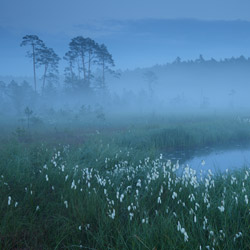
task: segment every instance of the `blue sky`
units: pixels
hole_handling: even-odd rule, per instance
[[[70,39],[77,35],[94,38],[98,43],[105,43],[112,54],[118,68],[127,69],[125,68],[146,67],[157,63],[161,64],[172,61],[178,56],[184,59],[195,58],[202,54],[207,58],[213,57],[218,59],[225,57],[238,56],[242,54],[250,57],[250,0],[209,0],[153,0],[134,1],[110,0],[67,0],[40,1],[36,0],[1,0],[0,5],[0,75],[32,75],[31,64],[25,56],[25,49],[19,47],[23,35],[30,34],[37,34],[49,47],[53,47],[56,52],[62,57],[66,51]],[[63,62],[60,67],[63,68]]]

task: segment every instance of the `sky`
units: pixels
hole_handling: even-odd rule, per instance
[[[32,75],[31,62],[25,56],[25,49],[20,47],[21,38],[27,34],[36,34],[45,42],[48,47],[52,47],[62,58],[68,47],[68,44],[73,37],[79,35],[92,38],[98,42],[106,44],[115,61],[117,69],[130,69],[138,67],[148,67],[155,64],[163,64],[174,60],[178,56],[184,59],[195,59],[202,53],[206,59],[212,57],[219,59],[226,57],[245,55],[250,57],[250,0],[139,0],[60,0],[0,0],[0,53],[0,75]],[[63,68],[65,62],[62,61],[60,67]]]

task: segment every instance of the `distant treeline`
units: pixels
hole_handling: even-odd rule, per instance
[[[67,66],[64,71],[64,76],[62,77],[58,70],[58,65],[61,58],[38,37],[33,35],[28,35],[23,38],[21,46],[28,46],[27,56],[31,58],[33,63],[33,82],[24,80],[20,82],[14,78],[11,80],[0,81],[0,113],[7,113],[18,114],[22,113],[27,106],[36,111],[47,110],[53,107],[77,107],[78,109],[83,105],[104,105],[108,102],[114,108],[120,107],[131,108],[142,106],[147,107],[153,106],[154,99],[159,103],[163,100],[171,105],[179,100],[185,105],[184,99],[190,100],[199,99],[200,104],[210,99],[210,103],[214,103],[216,95],[213,88],[216,86],[217,99],[221,99],[221,95],[227,95],[231,103],[235,102],[237,96],[243,100],[240,95],[241,90],[237,91],[236,87],[240,85],[243,90],[248,78],[250,66],[250,59],[243,56],[223,59],[219,60],[212,59],[205,59],[201,54],[197,59],[183,61],[179,56],[171,63],[163,65],[156,65],[150,68],[147,68],[123,71],[119,70],[113,71],[114,61],[105,44],[99,44],[92,39],[79,36],[72,39],[69,44],[69,49],[65,54],[63,58],[67,62]],[[39,67],[43,69],[43,74],[38,86],[36,71]],[[227,87],[225,88],[217,89],[222,85]]]
[[[217,60],[213,58],[206,60],[204,58],[201,54],[198,58],[194,60],[190,60],[182,61],[180,57],[177,57],[174,62],[166,65],[182,65],[180,64],[187,65],[195,65],[199,64],[208,65],[217,65],[215,66],[222,65],[226,65],[245,64],[250,63],[250,58],[247,58],[242,55],[239,57],[234,57]]]

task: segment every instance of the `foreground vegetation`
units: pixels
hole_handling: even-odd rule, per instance
[[[66,133],[62,127],[56,131],[45,129],[27,131],[21,135],[16,133],[1,135],[0,166],[0,193],[2,201],[0,207],[0,249],[6,249],[192,249],[250,249],[249,227],[250,221],[249,209],[250,171],[248,167],[235,172],[229,172],[218,175],[211,172],[201,175],[190,168],[180,169],[178,162],[170,162],[159,153],[163,150],[198,147],[250,140],[249,125],[236,120],[224,119],[209,119],[205,117],[180,120],[169,118],[161,123],[156,119],[144,126],[139,122],[134,126],[127,124],[121,127],[118,123],[101,127],[94,127],[81,129],[74,127]],[[76,139],[76,133],[83,139]],[[76,140],[68,140],[70,136]]]

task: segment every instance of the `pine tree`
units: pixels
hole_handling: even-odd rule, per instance
[[[46,79],[50,79],[56,78],[56,74],[58,73],[58,64],[60,59],[58,55],[55,53],[53,49],[43,46],[42,48],[38,49],[37,62],[39,66],[44,66],[43,82],[42,87],[42,92],[44,92],[45,85]]]
[[[115,66],[114,61],[111,54],[108,52],[107,47],[103,44],[101,44],[97,49],[97,55],[98,63],[101,67],[102,73],[101,84],[102,86],[100,87],[104,90],[106,89],[106,85],[105,78],[106,73],[108,72],[112,74],[116,73],[110,68]]]
[[[36,71],[37,59],[38,51],[44,47],[45,46],[42,40],[40,40],[38,36],[34,35],[27,35],[25,36],[24,36],[22,41],[20,45],[21,46],[31,46],[31,50],[27,51],[27,57],[28,57],[32,58],[33,64],[33,68],[34,84],[34,88],[36,92],[37,90],[36,75]]]

